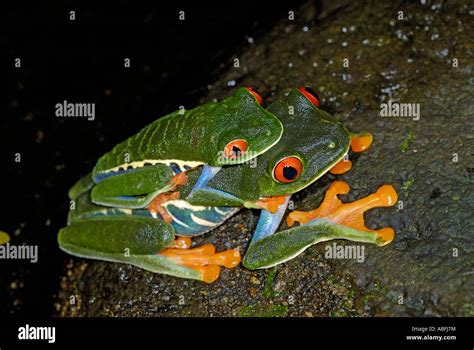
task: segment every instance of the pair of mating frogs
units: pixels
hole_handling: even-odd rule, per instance
[[[341,123],[321,109],[318,95],[310,88],[293,89],[285,100],[272,103],[266,109],[262,107],[262,96],[252,88],[239,88],[234,95],[220,102],[211,102],[188,111],[180,110],[160,118],[101,157],[90,174],[78,181],[68,192],[73,204],[69,214],[68,226],[60,230],[58,240],[61,250],[76,256],[131,264],[150,271],[209,282],[217,280],[222,267],[233,268],[241,262],[240,252],[236,249],[217,252],[212,244],[191,248],[191,237],[204,234],[220,225],[242,208],[261,209],[259,221],[243,260],[243,265],[249,269],[269,268],[298,256],[308,247],[322,241],[341,239],[383,245],[390,243],[394,237],[393,228],[370,229],[365,226],[363,214],[368,209],[396,204],[397,194],[391,185],[383,185],[373,194],[351,203],[342,203],[336,196],[350,192],[348,184],[342,181],[334,181],[329,187],[319,208],[308,212],[293,211],[286,217],[289,229],[277,232],[292,195],[310,185],[327,172],[341,174],[351,169],[351,161],[347,159],[348,152],[363,152],[372,142],[372,135],[350,133]]]

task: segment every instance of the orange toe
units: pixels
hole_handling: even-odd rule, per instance
[[[262,197],[257,201],[257,205],[261,208],[266,210],[272,213],[276,213],[277,212],[280,205],[284,204],[286,200],[286,196],[282,195],[280,196],[274,196]]]
[[[189,181],[185,172],[180,172],[182,173],[177,174],[172,178],[171,182],[174,186],[175,187],[184,185]]]
[[[370,134],[354,134],[351,138],[351,147],[352,151],[357,153],[360,152],[366,151],[371,145],[373,141],[373,136]]]
[[[297,211],[293,211],[287,215],[287,224],[289,227],[293,226],[295,222],[299,222],[302,224],[304,224],[310,221],[315,217],[313,213],[311,212]]]
[[[216,254],[217,255],[219,260],[218,264],[227,268],[233,268],[237,266],[240,262],[241,260],[240,253],[238,250],[232,249],[231,250],[227,250]]]
[[[349,171],[352,167],[352,163],[350,160],[344,159],[334,165],[329,171],[331,174],[338,175],[343,174]]]
[[[200,277],[201,281],[208,283],[212,283],[216,281],[220,275],[221,268],[217,265],[211,265],[207,266],[194,266],[192,267],[194,270],[199,271],[201,276]]]
[[[379,246],[383,246],[388,244],[392,242],[394,238],[395,234],[394,229],[389,227],[385,228],[383,228],[379,230],[376,230],[375,232],[380,240],[379,239],[380,243],[378,243]]]
[[[207,265],[207,259],[215,254],[215,249],[214,245],[210,244],[206,244],[199,247],[189,249],[167,248],[159,252],[159,255],[165,256],[170,258],[176,263],[183,265]]]
[[[379,198],[381,206],[392,206],[397,202],[398,198],[398,196],[393,186],[389,185],[383,185],[376,191],[376,195],[380,197]]]

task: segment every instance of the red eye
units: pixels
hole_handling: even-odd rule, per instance
[[[246,87],[247,90],[256,98],[257,102],[261,105],[263,104],[263,99],[258,91],[251,87]]]
[[[320,104],[319,97],[315,90],[314,90],[310,87],[301,87],[297,89],[309,100],[309,101],[315,105],[315,106],[320,107]]]
[[[238,139],[228,143],[225,147],[224,152],[225,157],[229,159],[236,159],[241,157],[247,150],[248,145],[246,141],[242,139]]]
[[[273,176],[276,181],[283,183],[290,183],[296,181],[299,177],[302,171],[302,164],[300,159],[296,157],[292,156],[283,159],[278,162],[273,171]]]

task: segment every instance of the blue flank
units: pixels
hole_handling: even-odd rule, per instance
[[[166,207],[167,211],[176,219],[171,223],[175,229],[176,234],[190,236],[199,235],[209,231],[220,225],[228,218],[239,210],[241,208],[231,207],[207,207],[200,211],[187,209],[183,209],[169,203]],[[191,216],[192,215],[200,219],[205,220],[214,224],[213,226],[203,225],[196,222]],[[183,222],[186,226],[182,225]]]

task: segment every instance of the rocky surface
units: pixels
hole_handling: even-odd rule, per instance
[[[295,11],[294,22],[284,18],[272,31],[236,53],[241,67],[233,68],[233,59],[225,64],[230,68],[208,87],[208,93],[201,101],[225,97],[237,86],[256,86],[268,103],[280,98],[294,86],[312,85],[319,90],[323,108],[341,119],[351,131],[370,131],[375,136],[371,151],[352,157],[354,169],[340,177],[351,185],[352,191],[342,199],[351,201],[369,194],[385,183],[394,185],[399,195],[398,207],[375,209],[366,214],[368,225],[374,228],[393,226],[397,232],[394,242],[386,247],[365,246],[365,261],[325,259],[325,244],[311,247],[296,259],[269,270],[249,271],[241,267],[223,271],[220,279],[211,285],[154,274],[124,265],[74,259],[67,262],[55,308],[60,316],[367,316],[474,316],[474,239],[472,162],[474,107],[474,46],[472,41],[474,6],[455,1],[418,3],[394,2],[383,4],[375,0],[363,8],[350,1],[326,1],[320,9],[309,3]],[[239,247],[244,252],[258,219],[258,212],[244,209],[225,224],[195,243],[212,242],[220,249]],[[296,209],[307,210],[316,207],[334,176],[328,175],[294,197]],[[380,105],[389,101],[420,104],[421,117],[380,117]]]

